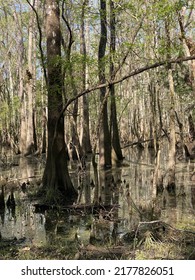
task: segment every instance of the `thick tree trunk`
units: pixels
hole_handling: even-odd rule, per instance
[[[117,162],[123,160],[122,149],[121,151],[120,143],[119,132],[117,118],[116,100],[115,95],[115,87],[113,84],[110,88],[111,102],[111,138],[112,146],[117,158]],[[114,79],[114,63],[113,59],[115,54],[116,48],[116,36],[115,23],[116,25],[114,6],[114,2],[110,0],[110,76],[111,80]]]
[[[47,0],[46,11],[47,16],[46,19],[47,52],[48,81],[48,145],[46,166],[43,177],[43,185],[46,189],[46,200],[53,203],[60,202],[71,203],[76,199],[77,193],[73,186],[68,172],[67,159],[67,150],[64,138],[64,116],[59,121],[58,118],[63,106],[62,89],[61,53],[61,42],[60,19],[60,14],[57,0]]]
[[[105,87],[100,89],[100,95],[101,93],[100,100],[102,107],[103,105],[100,122],[99,149],[99,163],[101,168],[110,168],[111,166],[111,140],[109,128],[108,123],[107,99],[106,93],[106,89]],[[107,20],[106,13],[107,15],[106,6],[106,2],[105,0],[101,0],[100,3],[100,19],[101,29],[99,46],[98,57],[99,76],[99,80],[100,84],[101,84],[105,83],[106,79],[105,78],[105,55],[107,40]]]

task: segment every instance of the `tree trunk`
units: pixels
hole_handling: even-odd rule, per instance
[[[111,84],[110,88],[111,102],[111,136],[112,146],[117,158],[117,162],[123,160],[122,149],[121,151],[120,143],[119,132],[117,118],[116,102],[115,95],[115,86]],[[113,59],[115,54],[116,48],[116,36],[115,23],[116,25],[114,6],[114,2],[110,0],[110,76],[111,80],[114,79],[114,63]]]
[[[174,85],[172,73],[172,69],[169,69],[168,72],[168,76],[170,91],[170,99],[171,107],[169,111],[169,115],[170,123],[169,121],[170,131],[170,136],[169,149],[168,168],[168,179],[167,188],[169,191],[174,193],[175,191],[175,177],[176,157],[176,145],[175,126],[175,117],[174,100],[174,96],[175,94],[174,89]]]
[[[73,102],[72,107],[72,114],[69,120],[70,120],[70,124],[71,140],[70,138],[71,153],[70,158],[73,160],[78,160],[83,157],[83,153],[82,148],[79,140],[77,124],[78,122],[78,99],[77,99]],[[73,42],[72,39],[72,33],[71,28],[63,13],[63,18],[68,28],[69,32],[69,39],[68,48],[66,45],[63,38],[63,46],[64,50],[66,53],[68,66],[68,70],[63,71],[64,77],[65,79],[65,75],[69,75],[70,85],[72,89],[73,96],[75,96],[78,94],[77,89],[74,73],[74,70],[72,65],[71,56],[71,51]],[[67,98],[65,92],[64,93],[64,99],[67,100]],[[64,83],[62,87],[63,89],[64,87]]]
[[[24,151],[26,144],[26,100],[24,87],[24,83],[23,70],[22,72],[23,66],[23,60],[24,59],[20,58],[19,65],[20,63],[19,70],[19,87],[18,92],[19,90],[19,96],[21,101],[20,124],[20,129],[19,146],[19,153],[23,153],[21,152]],[[21,50],[25,50],[23,48],[23,44],[19,47],[21,47]],[[21,55],[22,57],[23,52],[21,51]]]
[[[34,82],[35,78],[33,68],[34,68],[32,62],[34,58],[35,47],[36,47],[34,42],[35,38],[33,34],[33,30],[35,26],[35,22],[34,13],[32,12],[30,16],[29,24],[28,45],[28,64],[25,75],[26,87],[26,95],[24,91],[23,96],[22,111],[21,128],[20,151],[23,155],[27,155],[31,154],[35,152],[34,137],[33,111],[33,102]]]
[[[176,145],[175,124],[175,93],[173,77],[171,64],[168,64],[167,67],[168,73],[169,93],[170,106],[169,111],[169,126],[170,130],[169,145],[168,167],[167,171],[168,175],[167,190],[174,194],[176,185],[175,184],[175,178],[176,158]],[[169,61],[170,57],[171,45],[170,24],[170,19],[168,18],[165,22],[165,29],[167,42],[167,58]]]
[[[86,43],[88,43],[89,39],[89,34],[88,30],[85,37],[85,11],[86,7],[88,7],[89,2],[88,0],[84,0],[82,5],[81,26],[81,46],[80,50],[82,57],[83,55],[82,75],[82,89],[83,91],[87,89],[88,83],[87,78],[88,73],[87,72],[87,62],[86,64],[87,48]],[[92,148],[90,139],[89,122],[89,106],[88,97],[89,96],[85,95],[82,98],[82,118],[81,137],[81,144],[84,154],[90,153],[92,152]],[[89,26],[86,27],[89,28]],[[87,36],[87,40],[86,39]]]
[[[63,106],[62,89],[61,47],[60,14],[58,0],[46,0],[46,27],[47,49],[47,58],[48,82],[47,86],[48,90],[48,142],[47,159],[43,177],[43,185],[46,189],[46,200],[51,203],[61,202],[72,203],[77,198],[77,193],[73,186],[69,175],[67,163],[67,149],[64,138],[64,119],[63,115],[59,121],[58,118]]]
[[[151,76],[150,78],[149,89],[150,97],[150,101],[151,115],[151,119],[150,124],[152,124],[152,132],[150,136],[151,140],[149,144],[149,148],[154,148],[155,154],[157,154],[158,148],[158,143],[157,122],[157,91],[153,76],[152,78]]]
[[[189,131],[189,138],[190,142],[193,142],[195,139],[195,129],[193,119],[191,113],[188,117]]]
[[[42,142],[41,153],[46,153],[46,149],[47,143],[46,138],[47,122],[46,112],[46,108],[43,108],[42,124],[43,129],[42,136]]]
[[[186,9],[183,7],[182,11],[180,12],[178,17],[180,29],[181,35],[181,39],[186,56],[189,56],[194,55],[194,50],[193,43],[194,43],[192,39],[193,36],[191,34],[191,38],[186,36],[186,33],[184,25],[184,17]],[[195,97],[195,61],[193,60],[189,61],[188,60],[189,71],[192,88]]]
[[[103,105],[100,122],[99,149],[99,163],[101,168],[110,168],[111,166],[111,140],[110,133],[108,125],[108,118],[107,103],[106,88],[104,87],[100,89],[100,95],[101,93],[100,100],[102,107]],[[105,75],[105,55],[107,40],[107,18],[106,13],[107,15],[106,6],[106,2],[105,0],[101,0],[100,3],[100,23],[101,27],[100,38],[98,56],[99,79],[100,84],[102,84],[106,82]]]

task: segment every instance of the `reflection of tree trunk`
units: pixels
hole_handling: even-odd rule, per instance
[[[157,198],[155,197],[163,193],[164,188],[163,185],[163,175],[161,174],[160,165],[160,158],[161,150],[159,145],[159,150],[158,148],[156,159],[154,172],[153,179],[153,198]]]
[[[166,214],[167,218],[168,216],[169,221],[173,221],[173,219],[176,223],[177,219],[176,217],[173,217],[177,211],[175,211],[176,205],[177,207],[176,193],[171,192],[170,193],[168,189],[165,189],[163,193],[163,205],[165,208],[167,213]],[[171,210],[170,212],[170,208],[172,208]]]
[[[95,164],[97,163],[93,164],[94,178],[94,182],[92,181],[91,183],[91,187],[95,187],[94,193],[94,197],[93,202],[95,204],[99,203],[99,180],[98,175],[97,164]]]
[[[105,168],[110,168],[111,166],[111,145],[110,134],[108,124],[107,98],[106,95],[106,89],[105,87],[100,89],[101,96],[100,97],[100,101],[103,107],[101,117],[100,123],[99,140],[99,161],[100,167]],[[101,30],[99,46],[98,57],[99,76],[99,80],[100,84],[102,84],[106,82],[105,75],[105,55],[107,40],[107,29],[106,2],[105,0],[101,0],[100,3],[100,14]]]
[[[69,175],[67,163],[67,149],[64,138],[64,119],[63,115],[59,121],[58,118],[63,106],[62,89],[61,56],[61,41],[60,18],[60,12],[57,0],[48,0],[47,3],[46,34],[47,38],[47,56],[48,78],[48,142],[47,159],[43,177],[43,185],[47,190],[46,197],[49,202],[57,202],[59,199],[65,201],[66,203],[70,203],[75,200],[77,193],[73,186]]]
[[[105,205],[110,205],[111,203],[111,196],[112,182],[113,184],[112,179],[113,177],[111,172],[105,172],[104,170],[100,170],[99,174],[100,182],[100,192],[101,202]]]
[[[114,193],[113,194],[112,203],[118,205],[119,203],[119,194],[122,190],[123,192],[122,185],[121,177],[122,173],[122,169],[118,169],[114,171],[113,177],[116,185],[117,191]],[[116,221],[118,217],[118,210],[117,212],[116,210],[115,215]]]
[[[25,157],[21,157],[19,163],[20,170],[21,174],[20,173],[21,178],[28,180],[27,179],[27,178],[35,176],[34,175],[34,168],[33,163],[29,160],[31,160],[31,158]]]
[[[86,168],[86,170],[87,174],[84,179],[83,182],[84,188],[85,204],[91,204],[91,193],[90,182],[90,178],[88,174],[90,173],[88,173],[89,171],[89,166],[87,163]]]

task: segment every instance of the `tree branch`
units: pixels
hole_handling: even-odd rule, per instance
[[[176,59],[172,59],[168,61],[167,60],[154,63],[155,64],[147,65],[145,66],[134,70],[128,74],[118,79],[112,80],[102,84],[96,85],[92,87],[81,92],[77,95],[67,101],[63,109],[60,114],[59,118],[61,118],[64,113],[70,104],[76,100],[77,99],[86,94],[105,87],[109,87],[112,85],[118,84],[132,77],[142,73],[146,71],[170,64],[175,64],[187,61],[194,60],[195,60],[195,56],[190,56],[186,57],[181,57]]]
[[[145,13],[138,24],[137,28],[136,28],[132,37],[131,43],[130,46],[126,52],[122,60],[119,64],[117,68],[116,67],[114,75],[116,76],[116,75],[125,63],[127,58],[129,54],[132,49],[132,45],[133,45],[138,34],[143,24],[144,19],[145,17]]]
[[[48,84],[47,81],[47,72],[45,64],[45,60],[44,53],[42,46],[42,31],[39,19],[39,16],[37,11],[34,6],[30,2],[30,0],[26,0],[29,5],[32,9],[35,14],[36,18],[37,25],[39,34],[39,47],[41,58],[41,63],[43,68],[44,76],[46,84],[46,85]]]
[[[67,49],[68,58],[70,56],[72,44],[74,43],[73,37],[72,30],[68,21],[65,17],[64,13],[65,7],[64,8],[65,2],[64,0],[62,3],[62,18],[64,21],[67,27],[69,34],[69,41]]]
[[[183,62],[191,60],[195,60],[195,56],[191,56],[187,57],[182,57],[175,59],[167,60],[159,62],[149,65],[147,65],[138,69],[136,69],[128,74],[118,79],[109,81],[105,83],[97,85],[94,86],[81,92],[75,96],[69,99],[66,103],[64,107],[60,113],[58,118],[56,122],[54,136],[53,143],[55,140],[57,131],[57,127],[60,120],[63,117],[64,113],[67,109],[70,104],[79,98],[85,95],[86,94],[105,87],[109,87],[112,85],[114,85],[122,82],[132,77],[142,73],[146,71],[170,64],[174,64]]]

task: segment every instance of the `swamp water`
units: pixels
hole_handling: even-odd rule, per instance
[[[71,246],[78,245],[82,247],[92,244],[108,247],[112,244],[119,245],[126,243],[133,242],[136,236],[136,230],[139,226],[139,222],[147,222],[159,220],[176,228],[186,229],[194,227],[192,231],[195,231],[195,177],[194,173],[195,167],[195,162],[178,162],[176,170],[176,193],[170,194],[165,190],[160,198],[154,200],[154,193],[152,187],[152,179],[154,168],[154,157],[149,153],[147,149],[140,151],[135,148],[124,149],[125,158],[123,167],[119,168],[114,168],[110,171],[100,171],[94,172],[90,162],[87,162],[86,171],[77,170],[76,164],[72,164],[69,169],[73,183],[78,189],[79,195],[77,203],[78,205],[77,209],[65,209],[38,211],[34,206],[36,202],[29,199],[29,195],[36,184],[37,180],[41,179],[45,160],[41,158],[27,158],[13,157],[11,165],[1,169],[1,176],[8,178],[8,183],[5,187],[5,201],[7,201],[12,187],[12,182],[14,182],[14,194],[16,206],[14,210],[6,206],[4,211],[1,211],[0,220],[0,232],[3,240],[9,240],[21,248],[42,247],[50,245],[52,243],[60,246],[67,245],[71,252]],[[164,170],[167,164],[167,156],[164,152],[161,161],[161,168]],[[23,190],[21,186],[23,183],[30,181]],[[95,207],[99,203],[101,207]],[[91,208],[91,204],[96,205]]]

